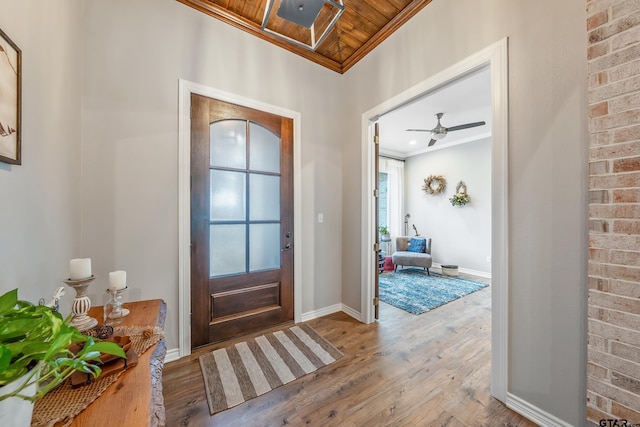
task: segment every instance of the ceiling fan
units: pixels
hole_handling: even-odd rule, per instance
[[[449,127],[445,127],[441,125],[440,120],[444,113],[438,113],[434,116],[437,118],[437,125],[432,129],[407,129],[407,131],[426,132],[431,132],[431,139],[427,146],[431,146],[435,144],[437,140],[443,139],[447,134],[449,132],[481,126],[487,124],[483,121],[470,123]]]

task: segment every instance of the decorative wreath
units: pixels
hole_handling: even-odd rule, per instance
[[[422,188],[424,191],[432,195],[438,194],[444,191],[446,187],[446,181],[444,177],[440,175],[436,176],[431,174],[429,177],[424,179],[424,185]]]

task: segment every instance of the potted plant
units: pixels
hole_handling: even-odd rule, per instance
[[[385,226],[380,226],[379,228],[379,232],[382,239],[390,237],[389,236],[389,232],[387,227]]]
[[[70,325],[71,315],[64,320],[60,314],[49,307],[18,300],[17,288],[0,296],[0,425],[19,425],[15,422],[20,416],[24,425],[30,425],[33,403],[62,383],[76,371],[88,373],[96,377],[102,372],[99,366],[101,352],[126,358],[124,351],[116,343],[100,341],[79,332],[77,328]],[[81,349],[75,354],[69,350],[71,343],[80,343]],[[16,408],[22,406],[29,412],[25,415],[19,415]]]

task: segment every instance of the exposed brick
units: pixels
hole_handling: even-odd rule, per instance
[[[595,350],[604,351],[608,351],[609,347],[608,340],[602,336],[598,336],[590,334],[588,336],[588,346],[590,350],[595,349]]]
[[[597,87],[607,83],[608,81],[608,75],[606,71],[601,71],[603,72],[595,73],[589,76],[588,84],[590,88],[595,87]]]
[[[628,158],[634,156],[640,156],[640,143],[630,142],[632,143],[623,143],[604,146],[592,147],[589,151],[590,160],[598,160]]]
[[[593,73],[598,72],[615,67],[619,65],[634,61],[640,57],[640,45],[634,45],[601,57],[594,57],[595,59],[591,60],[588,65],[588,72]]]
[[[640,364],[640,347],[631,346],[618,342],[611,342],[611,353],[622,358],[633,361]]]
[[[635,172],[626,174],[595,176],[589,177],[589,187],[592,189],[613,189],[636,188],[640,186],[640,172]]]
[[[640,27],[634,27],[611,38],[611,49],[615,51],[636,43],[640,41]]]
[[[602,312],[598,313],[598,317],[594,316],[593,318],[604,321],[610,324],[630,329],[635,329],[637,330],[640,326],[640,316],[636,314],[624,312],[616,310],[603,309],[598,309]],[[640,374],[640,366],[635,368]]]
[[[612,419],[613,416],[592,405],[587,405],[587,417],[590,422],[588,427],[596,427],[600,425],[598,420],[607,419]]]
[[[637,373],[640,373],[640,365],[612,355],[605,352],[595,351],[590,352],[591,358],[590,362],[607,370],[613,383],[614,374],[623,380],[629,379],[638,381]],[[604,379],[605,377],[600,378]]]
[[[587,366],[587,375],[594,378],[603,379],[608,379],[610,374],[608,369],[591,362]],[[599,402],[594,402],[596,407],[600,407],[601,403]]]
[[[597,408],[602,410],[606,412],[611,412],[611,400],[590,391],[587,391],[587,402]]]
[[[615,220],[613,223],[613,233],[630,234],[640,234],[640,220]]]
[[[619,0],[587,0],[587,6],[586,10],[588,16],[590,16],[601,11],[607,10],[614,4],[619,2]]]
[[[613,173],[620,172],[625,172],[640,171],[640,157],[634,157],[632,158],[621,159],[613,161]],[[636,186],[640,186],[640,182],[636,182]]]
[[[607,233],[609,230],[609,225],[608,221],[604,220],[590,220],[589,223],[589,230],[591,231],[603,233]]]
[[[608,15],[607,11],[601,11],[591,16],[587,19],[587,29],[588,31],[596,28],[608,22]]]
[[[615,278],[619,280],[631,281],[640,282],[640,268],[636,267],[616,265],[604,265],[602,269],[603,273],[602,276],[605,277]],[[636,302],[640,304],[640,300]]]
[[[613,132],[613,142],[617,143],[631,141],[635,141],[640,140],[640,125],[636,125],[638,126],[633,126],[627,127],[620,129],[615,129]]]
[[[615,67],[601,72],[606,72],[607,74],[608,81],[615,82],[627,79],[636,76],[640,73],[640,59],[635,58],[629,62],[621,64]]]
[[[596,393],[609,398],[625,406],[634,408],[636,407],[640,407],[640,396],[632,393],[624,389],[614,386],[607,382],[592,378],[587,378],[588,389]]]
[[[613,279],[609,279],[606,285],[607,291],[617,295],[626,296],[632,298],[640,299],[640,287],[638,283],[624,280]]]
[[[640,189],[619,189],[617,190],[613,190],[613,203],[635,203],[640,202]]]
[[[589,234],[589,247],[592,248],[618,249],[625,250],[637,250],[640,246],[640,236],[632,235],[599,234]]]
[[[640,412],[638,411],[619,404],[616,402],[611,402],[611,412],[615,419],[625,419],[632,423],[636,424],[640,423]]]
[[[638,395],[640,395],[640,382],[638,379],[630,377],[621,373],[617,372],[611,372],[611,383],[614,385]]]
[[[594,219],[602,219],[606,218],[619,219],[631,219],[640,218],[640,205],[634,204],[590,204],[589,209],[590,217]],[[627,249],[626,247],[621,249]]]
[[[605,145],[611,144],[613,140],[613,130],[608,131],[598,132],[590,132],[589,137],[590,146]]]
[[[610,251],[605,249],[601,249],[589,248],[589,259],[592,261],[604,263],[609,262],[609,253]]]
[[[633,109],[614,114],[610,114],[605,116],[595,117],[589,119],[589,124],[591,128],[602,129],[610,129],[630,125],[635,125],[640,122],[640,109]]]
[[[594,105],[589,106],[589,117],[593,117],[602,116],[608,114],[609,109],[608,108],[608,102],[604,101]]]
[[[640,107],[640,91],[630,93],[626,93],[612,100],[608,101],[608,112],[614,114],[635,108]]]
[[[594,45],[590,46],[589,45],[587,52],[587,56],[589,60],[604,56],[608,53],[608,46],[606,42],[605,42]]]
[[[617,19],[625,16],[637,11],[640,9],[640,0],[627,0],[621,1],[617,0],[619,1],[614,1],[611,5],[611,12],[612,19]]]
[[[628,78],[610,83],[610,84],[599,86],[590,90],[588,94],[588,101],[591,105],[596,103],[614,99],[615,98],[629,93],[637,89],[640,84],[640,76],[635,75]],[[594,128],[595,131],[601,131],[608,128]]]
[[[640,266],[640,252],[630,251],[613,250],[608,253],[609,257],[609,261],[613,264],[631,265]]]
[[[639,315],[640,313],[640,300],[592,290],[589,293],[589,304],[594,307],[610,309],[632,314]],[[598,319],[611,323],[608,311],[603,311],[602,313],[598,312]],[[626,319],[631,323],[636,323],[631,319]],[[626,327],[625,325],[617,325],[619,326]]]
[[[588,280],[588,288],[605,292],[608,290],[608,279],[589,277]],[[591,251],[597,251],[606,254],[610,251],[606,250],[602,250],[588,249]],[[602,257],[608,257],[607,255]],[[591,256],[590,259],[594,259]]]
[[[607,190],[593,190],[589,191],[589,203],[600,204],[604,204],[609,202],[609,191]]]
[[[592,175],[598,175],[605,174],[609,172],[609,163],[605,160],[601,160],[603,161],[594,161],[589,163],[589,174]]]

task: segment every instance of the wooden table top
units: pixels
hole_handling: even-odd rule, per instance
[[[137,366],[122,373],[116,382],[108,387],[99,397],[73,420],[71,427],[153,426],[164,423],[164,407],[162,401],[162,385],[161,374],[166,347],[162,339],[159,343],[145,351],[139,358]],[[166,304],[159,299],[124,303],[124,307],[130,309],[130,314],[124,318],[122,326],[146,326],[151,327],[158,326],[163,327],[166,314]],[[89,315],[97,319],[99,324],[103,324],[103,306],[90,308]]]

